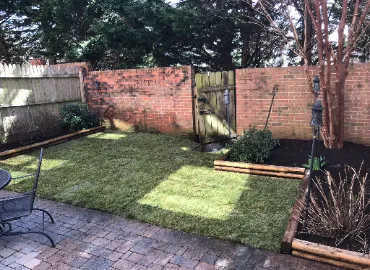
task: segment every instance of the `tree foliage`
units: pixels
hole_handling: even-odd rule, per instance
[[[180,0],[175,6],[162,0],[14,0],[0,2],[0,61],[17,63],[25,60],[29,57],[39,57],[48,59],[50,63],[80,61],[90,61],[95,69],[126,68],[193,64],[200,69],[211,70],[228,70],[240,67],[259,67],[289,65],[303,65],[305,60],[294,52],[307,41],[305,52],[308,64],[315,64],[319,62],[314,25],[307,14],[305,0],[293,0],[288,3],[295,11],[294,21],[297,33],[297,46],[291,46],[294,36],[285,39],[270,27],[270,20],[275,21],[277,27],[287,33],[291,27],[283,8],[270,4],[280,1],[252,0]],[[369,30],[367,27],[364,36],[357,42],[355,51],[358,55],[358,61],[368,61],[370,56]],[[341,1],[334,1],[329,9],[330,17],[328,25],[329,33],[333,33],[340,22],[342,6]],[[348,3],[348,15],[353,14],[355,9],[355,0]],[[265,10],[261,12],[262,3],[270,3],[263,6]],[[362,7],[365,1],[360,1]],[[270,14],[268,18],[264,13]]]
[[[280,59],[282,45],[279,38],[260,26],[267,22],[251,9],[245,9],[245,1],[229,0],[182,0],[175,7],[162,0],[103,0],[99,1],[87,0],[17,0],[0,6],[1,14],[10,14],[14,19],[6,24],[13,29],[3,27],[2,36],[7,38],[7,44],[12,45],[12,49],[2,49],[2,57],[12,63],[17,56],[20,61],[30,56],[48,59],[49,63],[77,61],[90,61],[95,69],[125,68],[192,64],[208,70],[229,70],[238,67],[260,67],[274,65],[280,65],[280,61],[270,61],[275,58]],[[19,31],[23,34],[22,38],[18,37],[19,43],[12,41]],[[25,23],[30,30],[26,39],[25,27]],[[245,18],[254,18],[246,23]],[[17,26],[15,20],[22,24]]]
[[[15,0],[11,1],[0,1],[0,62],[9,63],[21,63],[27,55],[29,55],[32,43],[35,39],[33,34],[34,28],[30,18],[35,15],[36,11],[34,4],[37,4],[37,1],[25,0]]]
[[[285,40],[290,49],[297,57],[301,58],[304,64],[309,87],[312,89],[312,79],[310,75],[309,68],[314,53],[316,54],[319,70],[324,108],[323,126],[321,131],[325,146],[329,148],[342,148],[344,137],[344,100],[345,84],[348,73],[350,62],[353,61],[353,55],[359,50],[359,46],[366,38],[366,32],[370,23],[369,16],[370,4],[370,0],[364,1],[357,0],[349,2],[348,0],[329,2],[321,0],[319,1],[305,0],[295,7],[294,1],[277,0],[271,1],[263,0],[259,8],[260,12],[270,21],[269,27],[277,33]],[[278,22],[270,14],[270,8],[279,8],[284,11],[282,15],[289,24],[287,29],[280,27]],[[293,11],[303,7],[300,18],[295,15]],[[302,27],[304,34],[302,39],[299,33],[299,27]],[[332,83],[332,71],[335,71],[335,79]],[[331,34],[335,34],[336,39],[334,41]]]

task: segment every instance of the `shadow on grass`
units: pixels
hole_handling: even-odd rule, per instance
[[[190,151],[196,144],[180,136],[139,133],[106,133],[96,134],[46,149],[39,186],[38,195],[45,198],[112,213],[156,224],[162,226],[203,235],[233,240],[256,247],[277,251],[298,187],[298,181],[257,177],[250,177],[246,175],[213,171],[214,154]],[[11,171],[14,176],[31,173],[36,169],[38,153],[32,153],[0,162],[0,166]],[[24,180],[19,182],[14,181],[8,186],[8,190],[23,191],[31,189],[32,181]]]

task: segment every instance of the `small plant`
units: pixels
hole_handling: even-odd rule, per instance
[[[97,126],[101,124],[101,120],[99,118],[97,114],[89,110],[87,104],[79,103],[69,103],[71,104],[66,104],[62,106],[61,111],[61,120],[62,126],[71,130],[76,131],[91,128]]]
[[[278,140],[273,138],[271,132],[266,128],[262,130],[257,130],[255,126],[247,131],[245,131],[243,136],[233,144],[230,148],[229,157],[231,161],[235,161],[255,163],[263,163],[267,160],[271,158],[271,153],[274,148],[279,144]]]
[[[346,165],[344,175],[344,180],[340,174],[338,179],[334,179],[331,174],[327,171],[324,180],[318,177],[314,180],[315,189],[311,193],[307,219],[306,223],[308,232],[313,235],[335,239],[337,246],[347,239],[351,239],[364,246],[367,251],[368,249],[367,239],[362,236],[370,229],[370,216],[368,213],[370,205],[370,198],[368,195],[368,175],[361,174],[361,167],[358,172],[352,168]],[[303,201],[301,205],[304,214],[306,208],[305,204]],[[304,216],[300,218],[300,222],[304,225]]]
[[[326,158],[321,156],[318,158],[319,157],[314,157],[313,162],[313,171],[318,171],[324,169],[325,165],[329,162],[324,159]],[[311,156],[309,156],[308,163],[306,164],[302,164],[303,167],[307,169],[310,169],[310,167],[312,160]]]

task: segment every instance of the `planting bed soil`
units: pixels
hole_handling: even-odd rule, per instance
[[[53,136],[35,136],[27,140],[22,142],[10,143],[1,143],[0,146],[0,152],[2,152],[25,146],[30,145],[36,143],[42,142],[50,139],[69,134],[74,132],[67,129],[61,129],[60,132],[59,132]]]
[[[98,132],[105,130],[105,126],[100,125],[102,126],[99,126],[83,130],[74,132],[71,132],[67,134],[38,142],[27,145],[24,145],[20,147],[0,152],[0,160],[6,159],[12,157],[32,151],[38,149],[42,147],[47,147],[65,142],[70,140],[73,139],[85,136]]]
[[[364,251],[364,245],[359,243],[360,242],[349,239],[344,240],[343,242],[338,245],[337,244],[337,239],[326,238],[318,236],[301,233],[302,226],[300,224],[298,227],[297,233],[295,238],[311,242],[338,248],[356,252],[363,253]],[[370,237],[370,232],[369,230],[366,234],[367,239],[369,239]],[[366,251],[367,255],[370,251],[368,250]]]
[[[315,151],[315,156],[320,156],[324,157],[328,163],[325,169],[334,173],[343,171],[345,165],[348,165],[357,169],[359,168],[363,160],[364,161],[363,170],[370,173],[370,146],[361,145],[345,141],[343,149],[326,149],[321,140],[316,144]],[[311,153],[312,140],[300,140],[280,139],[280,146],[273,150],[271,159],[265,163],[269,164],[283,166],[302,167],[303,164],[307,164],[309,156]]]
[[[340,173],[344,176],[344,168],[346,164],[358,170],[363,162],[362,169],[362,176],[366,173],[370,173],[370,146],[346,142],[345,141],[343,149],[333,149],[333,150],[325,148],[322,142],[316,144],[316,148],[315,156],[323,156],[328,163],[324,168],[332,173],[333,179],[339,181],[340,179],[338,174]],[[312,142],[311,140],[292,140],[284,139],[280,141],[280,146],[273,151],[272,158],[266,163],[281,166],[301,166],[308,163],[308,156],[311,152]],[[297,231],[295,235],[295,238],[315,243],[329,246],[351,251],[362,253],[364,252],[364,245],[352,239],[347,239],[338,244],[338,239],[333,239],[316,236],[301,232],[301,225],[298,225]],[[320,172],[314,172],[312,177],[324,177],[324,173]],[[366,239],[370,239],[370,230],[366,234]],[[311,192],[317,192],[314,184],[312,188]]]

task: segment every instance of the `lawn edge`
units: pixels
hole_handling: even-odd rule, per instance
[[[246,174],[261,175],[265,176],[274,177],[294,179],[303,179],[305,176],[306,170],[305,168],[297,167],[277,166],[273,165],[259,164],[250,163],[238,162],[227,161],[228,157],[228,154],[223,155],[218,159],[214,160],[214,170],[219,171],[224,171],[242,173]]]
[[[41,142],[21,147],[5,151],[0,153],[0,160],[4,160],[13,157],[38,149],[41,147],[47,147],[58,144],[77,138],[85,136],[105,130],[106,127],[104,125],[100,126],[75,132],[65,135],[54,138]]]
[[[303,210],[302,204],[306,197],[308,190],[309,172],[307,169],[305,176],[300,185],[300,191],[297,197],[295,204],[292,209],[291,216],[288,222],[285,233],[281,241],[280,253],[287,254],[306,259],[328,264],[338,267],[342,267],[348,269],[370,269],[370,255],[338,248],[303,240],[295,238],[297,231],[299,222],[299,218]]]
[[[289,218],[286,230],[281,241],[280,253],[285,254],[292,254],[292,243],[296,234],[299,222],[299,218],[303,209],[302,208],[302,203],[305,199],[307,195],[308,189],[308,184],[310,176],[309,170],[306,170],[306,172],[300,184],[299,191],[296,201],[292,209],[290,218]]]
[[[325,245],[302,240],[294,238],[292,245],[292,255],[298,257],[302,258],[316,261],[326,263],[334,266],[341,267],[348,269],[370,269],[370,255],[338,248],[333,247]]]

